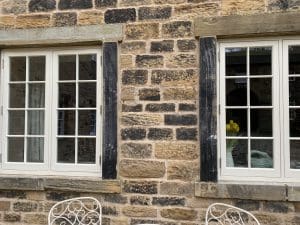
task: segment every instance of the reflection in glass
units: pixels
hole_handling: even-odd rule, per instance
[[[80,83],[79,86],[79,107],[96,107],[96,83],[92,82],[94,83]]]
[[[8,162],[24,162],[24,138],[22,137],[9,137],[8,140]]]
[[[250,48],[250,75],[271,75],[272,73],[272,47],[254,47]]]
[[[289,46],[288,50],[289,52],[289,74],[300,74],[300,46]]]
[[[26,79],[26,57],[10,57],[10,81],[25,81]]]
[[[96,139],[94,138],[79,138],[78,141],[78,163],[87,164],[94,164],[96,159]]]
[[[271,106],[272,104],[272,78],[252,78],[254,79],[250,79],[250,100],[251,106]]]
[[[293,169],[300,169],[300,150],[299,152],[300,146],[300,140],[290,140],[290,168]]]
[[[241,78],[238,78],[234,79],[226,79],[226,105],[229,106],[246,106],[247,104],[247,79]]]
[[[78,113],[78,134],[81,135],[96,135],[96,111],[94,110],[89,111],[87,110],[79,110]]]
[[[76,55],[63,55],[59,56],[59,80],[76,80]]]
[[[33,57],[29,57],[29,80],[32,81],[44,81],[45,79],[45,56],[31,56]]]
[[[58,113],[58,135],[75,135],[75,110],[59,110]]]
[[[27,131],[29,135],[43,135],[44,133],[44,111],[40,110],[31,110],[29,111],[28,112],[28,120]]]
[[[226,135],[229,136],[247,136],[247,109],[226,109]],[[236,126],[238,126],[238,129],[235,129]]]
[[[227,139],[226,142],[226,166],[229,167],[248,167],[248,140],[240,139]]]
[[[225,53],[226,60],[225,58],[226,64],[226,76],[242,76],[247,74],[247,48],[226,48]]]
[[[290,119],[289,117],[290,125],[290,137],[300,137],[300,109],[289,109],[289,115]]]
[[[264,140],[259,139],[259,140],[252,139],[251,142],[251,167],[254,168],[273,168],[273,140],[268,140],[264,139]]]
[[[29,94],[28,98],[29,104],[29,108],[43,108],[45,105],[45,84],[29,84]]]
[[[25,108],[25,84],[10,84],[9,87],[10,87],[9,90],[9,107],[12,108]]]
[[[58,95],[59,101],[59,107],[62,108],[71,108],[76,107],[76,87],[75,83],[60,83],[59,86],[59,97]]]
[[[289,105],[292,106],[300,106],[300,78],[298,77],[290,77],[289,80]]]
[[[27,138],[27,162],[37,162],[42,163],[44,160],[44,138]]]
[[[60,163],[75,163],[75,139],[73,138],[58,138],[57,147],[57,162]]]
[[[96,80],[96,55],[94,54],[92,55],[79,55],[79,80]]]
[[[8,124],[9,127],[8,132],[9,135],[24,135],[25,125],[25,111],[21,110],[16,111],[12,110],[10,110],[8,115],[9,119]]]
[[[273,134],[272,129],[272,109],[251,109],[250,115],[251,123],[251,136],[254,137],[272,137]]]

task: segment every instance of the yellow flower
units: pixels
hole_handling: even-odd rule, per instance
[[[232,120],[231,119],[227,125],[226,123],[226,131],[228,132],[232,132],[230,133],[235,134],[239,132],[240,130],[240,129],[239,125]]]

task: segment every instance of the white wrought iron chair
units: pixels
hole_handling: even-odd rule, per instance
[[[207,209],[206,214],[205,225],[256,225],[260,225],[259,221],[257,220],[253,214],[243,209],[226,204],[222,203],[212,203]]]
[[[101,225],[101,220],[102,210],[100,202],[96,198],[90,197],[80,197],[78,198],[74,198],[61,201],[55,204],[51,209],[48,216],[48,225]]]

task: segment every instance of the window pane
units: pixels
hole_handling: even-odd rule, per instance
[[[91,163],[95,164],[96,144],[96,139],[94,138],[79,138],[78,141],[78,163],[86,164]]]
[[[75,163],[75,139],[73,138],[58,138],[57,149],[57,162],[60,163]]]
[[[253,47],[255,48],[250,48],[250,75],[271,75],[272,73],[272,47]]]
[[[26,57],[10,57],[10,81],[25,81],[26,79]]]
[[[79,55],[79,79],[82,80],[96,80],[96,55],[94,54],[92,55]]]
[[[29,57],[29,80],[32,81],[44,81],[45,79],[45,56],[35,56],[33,57]]]
[[[42,163],[44,160],[44,138],[27,138],[27,162],[37,162]]]
[[[289,80],[289,105],[292,106],[300,106],[300,78],[298,77],[290,77]]]
[[[300,169],[300,150],[299,152],[300,146],[300,141],[298,140],[290,140],[290,168],[293,169]]]
[[[29,84],[29,94],[28,98],[29,104],[29,108],[43,108],[45,105],[45,84]]]
[[[24,138],[15,138],[9,137],[8,140],[8,162],[24,162]]]
[[[78,134],[81,135],[96,135],[96,111],[94,110],[89,111],[87,110],[79,110],[78,113]]]
[[[238,139],[227,139],[226,142],[226,166],[229,167],[248,167],[248,140]]]
[[[236,79],[226,79],[226,105],[229,106],[246,106],[247,104],[247,79],[241,78],[243,79],[240,78]]]
[[[289,74],[300,74],[300,46],[289,46],[288,51],[289,49]]]
[[[43,135],[44,133],[44,111],[38,110],[31,110],[29,111],[28,112],[28,126],[27,124],[28,129],[27,131],[29,135]]]
[[[62,108],[71,108],[76,107],[76,87],[75,83],[60,83],[59,86],[59,107]]]
[[[227,109],[226,112],[226,135],[229,136],[247,136],[247,109]]]
[[[75,110],[59,110],[58,113],[58,135],[75,135]]]
[[[64,56],[59,56],[59,80],[76,80],[76,55],[66,55]]]
[[[226,48],[225,52],[226,62],[226,76],[239,76],[246,75],[247,73],[247,48]]]
[[[251,140],[251,167],[254,168],[273,168],[273,140]]]
[[[289,112],[290,119],[289,117],[290,125],[290,136],[293,137],[300,137],[300,109],[290,109],[289,111],[290,113]]]
[[[12,108],[25,108],[25,84],[10,84],[9,102],[9,107]]]
[[[255,79],[250,79],[250,100],[251,106],[271,106],[272,104],[272,78],[253,78]]]
[[[273,132],[272,131],[272,109],[251,109],[250,118],[251,116],[251,136],[254,137],[272,137]]]
[[[21,110],[20,111],[16,111],[10,110],[9,113],[9,129],[8,134],[11,135],[24,135],[25,125],[25,111]]]
[[[80,83],[79,86],[79,107],[96,107],[96,83]]]

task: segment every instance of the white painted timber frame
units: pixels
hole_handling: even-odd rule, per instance
[[[92,176],[101,177],[102,172],[100,163],[100,159],[102,146],[102,118],[101,107],[103,95],[102,92],[103,88],[102,79],[102,67],[101,62],[102,54],[102,50],[100,46],[91,46],[87,47],[50,48],[44,49],[23,49],[3,50],[1,56],[2,67],[1,68],[1,104],[3,112],[1,116],[1,145],[0,154],[2,154],[2,160],[0,163],[0,174],[21,174],[44,175],[59,175],[82,176]],[[96,109],[96,164],[87,164],[73,165],[60,163],[56,163],[57,123],[57,112],[58,90],[57,86],[58,78],[58,56],[63,54],[76,54],[76,60],[78,66],[78,54],[96,54],[97,60],[96,80],[97,92],[97,101],[95,111]],[[44,163],[23,163],[7,162],[7,146],[6,139],[7,141],[8,117],[8,105],[9,59],[12,56],[46,56],[45,91],[45,136],[44,151]],[[78,77],[78,67],[77,65],[76,77]],[[28,65],[26,75],[28,77]]]
[[[220,40],[218,44],[218,52],[219,56],[218,69],[218,86],[217,90],[218,98],[218,103],[220,106],[220,112],[218,118],[218,131],[219,135],[218,142],[218,153],[220,160],[218,161],[219,175],[219,181],[245,181],[268,182],[272,183],[276,182],[298,182],[300,177],[300,169],[290,169],[289,120],[289,97],[288,54],[288,46],[293,45],[300,45],[300,37],[269,37],[269,38]],[[225,87],[225,48],[234,47],[259,47],[262,46],[272,46],[272,97],[273,119],[273,159],[274,169],[254,168],[240,168],[226,167],[226,113],[225,102],[226,98]],[[249,56],[247,59],[247,79],[249,79]],[[249,114],[248,116],[248,124],[249,122]]]

